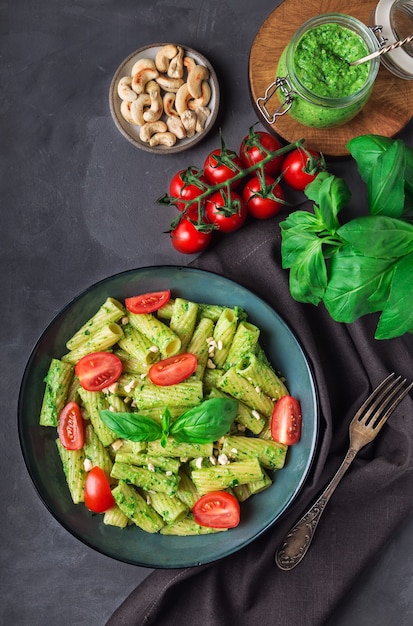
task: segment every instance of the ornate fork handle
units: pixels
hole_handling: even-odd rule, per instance
[[[291,570],[300,562],[307,552],[315,533],[318,524],[328,502],[333,493],[358,452],[358,450],[350,447],[344,459],[336,473],[332,479],[318,498],[310,508],[291,529],[286,536],[277,551],[275,557],[275,561],[280,568],[284,570]]]

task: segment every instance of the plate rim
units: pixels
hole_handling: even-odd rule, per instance
[[[299,495],[309,475],[314,463],[318,446],[320,425],[320,413],[319,394],[312,365],[299,339],[281,315],[260,296],[251,289],[246,287],[234,280],[216,272],[199,268],[168,264],[170,265],[148,266],[121,271],[101,279],[88,286],[68,301],[66,305],[55,314],[38,338],[29,354],[24,370],[19,390],[17,408],[18,432],[20,447],[24,462],[32,483],[40,499],[54,519],[74,537],[85,545],[101,554],[122,562],[137,566],[154,569],[168,569],[197,566],[219,561],[237,552],[254,541],[280,520]],[[98,289],[110,281],[138,273],[146,273],[153,270],[164,272],[168,270],[195,273],[213,277],[236,286],[259,301],[277,317],[296,343],[302,357],[308,373],[314,410],[314,427],[311,439],[311,448],[305,469],[286,503],[276,516],[250,536],[244,539],[234,547],[227,548],[225,552],[217,556],[194,559],[171,563],[155,563],[143,562],[117,555],[115,551],[97,545],[70,526],[62,516],[57,514],[42,492],[37,482],[34,471],[27,458],[27,448],[24,435],[23,412],[23,401],[22,394],[33,362],[42,341],[59,320],[80,300],[92,290]],[[214,535],[205,535],[202,537],[213,537]],[[157,532],[157,536],[164,537]],[[218,533],[223,535],[227,533]]]

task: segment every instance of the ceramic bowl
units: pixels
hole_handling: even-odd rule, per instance
[[[109,105],[111,114],[116,127],[124,137],[136,147],[152,153],[167,154],[182,152],[192,147],[202,141],[212,128],[218,115],[220,96],[219,83],[215,72],[209,61],[200,53],[193,49],[179,44],[171,44],[159,43],[137,49],[121,62],[112,79],[109,92]],[[128,122],[122,113],[123,99],[119,95],[118,89],[119,81],[125,77],[130,77],[136,63],[143,59],[147,59],[154,62],[160,50],[170,45],[183,48],[185,57],[199,65],[206,67],[209,72],[208,84],[210,89],[210,100],[206,106],[210,111],[202,130],[189,137],[177,139],[175,144],[171,146],[161,145],[152,146],[141,138],[141,125]],[[183,82],[185,83],[188,76],[188,67],[184,66]],[[164,109],[160,120],[166,122],[167,116]],[[167,93],[167,89],[161,88],[161,98]],[[161,78],[167,78],[167,74],[160,72]],[[188,106],[193,106],[190,102]]]
[[[159,266],[131,270],[112,276],[95,284],[72,300],[53,320],[41,336],[33,350],[27,364],[21,385],[18,410],[18,424],[21,447],[27,468],[39,495],[50,512],[60,524],[81,541],[101,553],[124,562],[152,568],[177,568],[194,566],[218,560],[239,550],[253,541],[273,525],[295,500],[307,477],[315,455],[319,424],[316,386],[310,366],[299,342],[283,319],[264,301],[240,285],[219,275],[196,269],[171,266]],[[272,364],[285,376],[290,393],[300,399],[303,417],[303,428],[301,440],[289,448],[284,468],[276,473],[272,486],[241,504],[241,521],[238,526],[225,532],[207,535],[184,537],[149,534],[132,525],[124,529],[103,525],[103,516],[92,514],[83,504],[73,505],[55,445],[56,428],[39,426],[39,416],[45,386],[44,379],[52,357],[60,357],[66,352],[65,341],[94,314],[108,296],[120,299],[142,293],[170,288],[174,297],[180,296],[195,301],[242,307],[248,314],[249,320],[261,329],[260,342]]]

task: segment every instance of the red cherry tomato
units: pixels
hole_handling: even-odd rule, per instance
[[[304,191],[305,187],[314,180],[319,172],[326,168],[320,153],[313,150],[298,148],[288,153],[284,159],[282,166],[283,180],[292,188],[299,191]],[[308,153],[313,157],[309,159]]]
[[[126,298],[125,301],[126,308],[131,312],[136,314],[147,313],[151,313],[159,309],[169,301],[171,293],[169,289],[162,291],[148,293],[132,297]]]
[[[222,232],[232,232],[240,228],[245,222],[247,215],[247,210],[244,202],[239,194],[231,190],[229,198],[226,191],[222,190],[214,193],[207,200],[205,206],[205,213],[209,222],[213,224]]]
[[[188,219],[184,216],[179,222],[177,226],[170,232],[171,242],[174,248],[179,252],[186,254],[196,254],[206,249],[211,241],[212,235],[212,230],[202,231],[196,228],[196,226]]]
[[[88,354],[79,360],[75,367],[75,372],[79,379],[80,385],[85,389],[89,391],[99,391],[109,386],[118,380],[122,372],[122,363],[117,355],[103,351]]]
[[[159,361],[150,367],[149,372],[149,378],[155,385],[162,386],[167,386],[177,384],[185,380],[194,373],[197,367],[197,360],[195,355],[191,353],[182,353]]]
[[[249,134],[243,140],[240,147],[240,155],[245,168],[250,167],[261,161],[267,156],[269,152],[274,152],[280,149],[283,145],[272,135],[262,131],[255,131],[251,129]],[[272,176],[276,176],[280,173],[283,160],[283,156],[279,155],[267,162],[264,166],[264,172]]]
[[[273,440],[286,445],[292,445],[298,442],[301,438],[302,424],[301,406],[298,400],[291,396],[287,395],[281,397],[276,403],[274,407],[271,419],[271,433]]]
[[[59,438],[63,446],[68,450],[79,450],[83,448],[85,439],[84,430],[84,424],[79,405],[75,401],[71,401],[65,405],[65,406],[60,413],[57,430]]]
[[[232,528],[238,525],[240,520],[240,506],[238,501],[232,494],[222,491],[215,491],[203,495],[195,504],[192,509],[196,523],[200,525],[212,528]]]
[[[257,175],[250,178],[243,189],[243,198],[247,208],[248,213],[253,217],[257,219],[267,219],[273,217],[283,208],[284,192],[280,184],[272,177],[266,175],[264,184]]]
[[[84,501],[87,508],[96,513],[102,513],[113,507],[115,505],[115,501],[111,491],[108,479],[104,471],[99,467],[95,465],[88,473],[86,479],[84,491]]]
[[[224,152],[220,149],[216,149],[209,154],[205,160],[203,169],[205,178],[209,183],[214,185],[223,183],[227,181],[240,171],[244,167],[241,159],[234,151],[228,150]],[[230,184],[232,190],[240,184],[241,180],[237,180]],[[225,162],[219,163],[217,157],[223,158]]]
[[[170,181],[169,190],[169,197],[177,199],[174,203],[178,210],[182,212],[186,210],[187,212],[196,214],[198,207],[198,203],[196,202],[189,204],[185,204],[189,201],[195,199],[205,191],[205,184],[203,187],[202,182],[206,183],[205,177],[199,176],[201,182],[200,186],[193,181],[198,171],[195,167],[190,167],[190,168],[178,171]]]

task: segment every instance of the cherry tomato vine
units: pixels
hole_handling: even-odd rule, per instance
[[[172,245],[180,252],[192,254],[204,250],[209,244],[214,230],[229,233],[241,228],[247,219],[247,215],[259,219],[268,219],[289,203],[285,200],[280,181],[287,174],[291,180],[291,171],[283,170],[283,164],[290,155],[299,157],[300,167],[296,168],[296,177],[308,182],[326,167],[322,156],[304,148],[304,138],[283,146],[271,134],[261,131],[255,131],[253,125],[241,143],[239,153],[228,149],[221,133],[221,147],[210,152],[206,158],[202,169],[192,166],[176,173],[169,184],[169,192],[158,198],[158,203],[164,206],[175,206],[180,213],[172,220],[169,231]],[[297,159],[290,158],[290,163]]]

